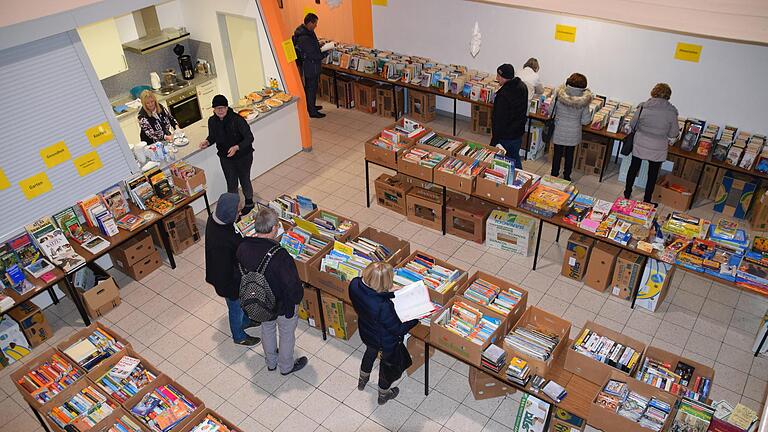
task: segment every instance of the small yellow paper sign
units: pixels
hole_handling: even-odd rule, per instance
[[[304,7],[304,16],[305,16],[310,13],[317,15],[317,11],[313,8],[309,7]]]
[[[313,235],[321,235],[317,227],[314,223],[308,221],[302,218],[294,216],[293,220],[297,227]]]
[[[291,39],[289,39],[282,42],[282,46],[286,57],[287,62],[292,62],[296,60],[297,56],[294,45]]]
[[[19,186],[27,199],[31,200],[43,194],[48,192],[52,189],[52,185],[46,173],[45,172],[41,172],[25,179],[19,182]]]
[[[697,63],[699,62],[702,49],[702,45],[691,44],[679,42],[676,46],[674,58],[679,60],[692,62]]]
[[[388,0],[372,0],[372,5],[377,6],[382,6],[386,7],[388,4]]]
[[[93,147],[97,147],[113,139],[113,134],[108,122],[104,122],[104,123],[97,125],[86,130],[85,134],[88,140]]]
[[[48,168],[51,168],[70,159],[71,157],[70,153],[66,145],[62,140],[50,146],[44,148],[40,150],[41,157]]]
[[[80,176],[85,176],[90,174],[97,170],[102,168],[102,163],[98,154],[96,151],[93,151],[84,155],[74,159],[74,164]]]
[[[576,27],[572,26],[557,24],[555,32],[555,39],[557,40],[574,43],[575,42],[576,36]]]
[[[6,189],[10,187],[10,183],[5,174],[3,170],[0,169],[0,190],[2,190]]]

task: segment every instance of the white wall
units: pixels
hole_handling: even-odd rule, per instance
[[[405,53],[428,56],[440,62],[462,64],[492,73],[500,63],[510,62],[518,69],[531,56],[539,58],[543,83],[552,85],[563,82],[570,73],[578,71],[588,76],[590,88],[599,93],[633,103],[644,101],[655,82],[668,82],[673,89],[672,102],[683,116],[696,117],[722,125],[727,123],[752,132],[766,132],[764,100],[768,95],[768,47],[704,39],[580,18],[461,0],[389,0],[387,7],[373,7],[374,47]],[[700,63],[693,63],[675,60],[673,56],[677,41],[703,45]],[[555,24],[577,26],[576,43],[568,43],[554,40]],[[483,42],[479,55],[473,59],[469,53],[469,44],[475,20],[479,22]],[[450,111],[453,105],[446,100],[437,103],[439,109]],[[462,114],[469,115],[468,106],[464,106]]]

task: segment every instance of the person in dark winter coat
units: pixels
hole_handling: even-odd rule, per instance
[[[232,193],[238,193],[238,182],[242,188],[245,201],[245,206],[242,211],[242,216],[248,213],[254,208],[253,193],[250,174],[253,158],[253,145],[254,137],[246,120],[228,107],[228,101],[224,95],[216,95],[211,102],[215,113],[208,120],[208,137],[200,143],[200,148],[204,149],[211,145],[215,144],[227,185],[227,192]]]
[[[527,120],[528,100],[528,91],[526,85],[520,78],[515,76],[514,66],[507,64],[502,64],[497,70],[497,81],[501,84],[501,88],[496,92],[492,112],[492,135],[491,146],[499,144],[504,148],[508,157],[514,160],[516,168],[522,168],[522,161],[519,154]]]
[[[205,260],[206,264],[206,282],[214,286],[216,293],[221,297],[225,298],[228,310],[229,323],[234,342],[241,345],[252,346],[260,343],[260,338],[252,337],[245,333],[245,329],[255,326],[246,315],[241,307],[239,299],[239,272],[237,268],[236,252],[242,240],[241,236],[235,232],[234,223],[237,217],[239,202],[239,194],[225,193],[218,199],[215,212],[207,221],[206,226]]]
[[[556,105],[554,109],[555,121],[555,126],[552,139],[553,147],[553,154],[551,175],[557,177],[560,173],[561,157],[565,157],[563,176],[565,180],[571,181],[572,168],[576,146],[582,142],[582,126],[588,124],[591,119],[589,107],[593,97],[592,92],[587,88],[587,78],[579,73],[574,73],[566,81],[565,85],[560,86],[557,91]]]
[[[277,316],[275,320],[261,323],[263,349],[268,370],[273,371],[279,367],[282,375],[287,375],[302,369],[309,362],[305,356],[294,360],[295,335],[298,319],[297,309],[303,298],[303,287],[294,260],[284,248],[279,247],[271,259],[264,273],[278,305]],[[275,246],[278,229],[278,215],[272,208],[260,207],[253,216],[255,236],[244,238],[237,251],[236,255],[245,272],[255,271],[260,265],[269,251]]]
[[[316,104],[316,96],[318,87],[321,68],[321,62],[326,54],[322,50],[315,32],[319,19],[314,13],[309,13],[305,16],[303,24],[299,25],[294,32],[292,38],[297,54],[297,63],[304,81],[307,109],[310,117],[317,118],[325,117],[325,114],[318,112],[323,107]]]
[[[401,322],[395,311],[393,302],[394,294],[391,290],[393,285],[393,269],[390,264],[382,262],[376,262],[369,265],[363,272],[363,276],[355,278],[349,284],[349,297],[358,316],[358,327],[362,341],[367,347],[362,359],[358,388],[362,391],[369,380],[375,359],[381,352],[381,361],[385,362],[394,352],[397,345],[403,342],[403,338],[419,321],[412,320],[405,323]],[[396,386],[391,388],[392,380],[380,367],[378,386],[378,403],[381,405],[398,396],[399,390]]]

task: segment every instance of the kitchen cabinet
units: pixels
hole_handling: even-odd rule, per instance
[[[132,145],[140,142],[140,129],[137,118],[136,114],[131,114],[124,117],[120,119],[119,123],[122,130],[127,140],[128,144]]]
[[[108,19],[77,28],[78,33],[90,60],[100,80],[128,70],[128,66],[127,62],[120,38],[115,20],[112,18]]]
[[[214,114],[211,106],[213,97],[217,94],[218,90],[216,80],[214,79],[197,86],[196,88],[198,100],[200,107],[202,119],[207,125],[207,119]]]

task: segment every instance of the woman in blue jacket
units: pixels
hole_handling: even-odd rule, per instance
[[[396,313],[392,299],[395,295],[392,291],[394,273],[391,265],[383,262],[376,262],[369,265],[363,272],[363,276],[355,278],[349,284],[349,295],[355,310],[358,315],[358,326],[361,338],[366,347],[362,360],[358,386],[358,390],[364,390],[365,386],[369,380],[375,359],[381,352],[381,363],[391,364],[398,345],[403,342],[404,335],[417,324],[418,320],[412,320],[405,323],[401,322]],[[383,405],[389,400],[395,398],[400,391],[397,387],[390,388],[392,382],[399,378],[399,374],[395,377],[380,367],[379,374],[378,404]]]

